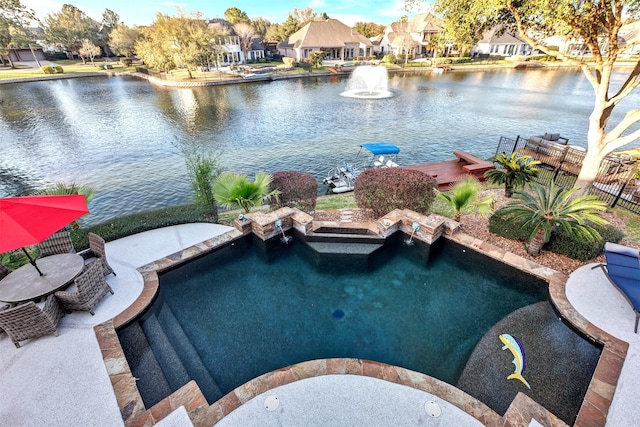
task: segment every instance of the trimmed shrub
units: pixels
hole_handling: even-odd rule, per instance
[[[602,238],[592,242],[582,239],[575,239],[568,235],[561,229],[556,230],[552,235],[549,242],[545,246],[545,248],[555,253],[565,255],[571,258],[583,261],[587,261],[592,259],[602,253],[605,242],[619,242],[625,236],[622,232],[610,224],[604,225],[599,225],[591,224],[592,227],[597,230]]]
[[[282,60],[283,64],[287,67],[293,67],[296,61],[295,58],[287,57],[283,57]]]
[[[509,239],[516,240],[526,241],[532,230],[532,227],[523,227],[521,222],[517,223],[507,215],[500,210],[498,210],[489,218],[488,225],[489,231],[496,234]]]
[[[204,222],[217,223],[217,213],[214,215],[209,207],[204,205],[181,205],[153,210],[113,219],[100,224],[71,231],[71,237],[73,242],[74,248],[78,251],[88,248],[88,239],[87,235],[90,231],[104,238],[106,242],[138,233],[162,227],[187,223]]]
[[[45,74],[54,74],[55,72],[55,71],[52,66],[48,65],[44,65],[46,66],[41,66],[41,71]]]
[[[423,214],[428,213],[435,196],[436,183],[433,178],[419,171],[401,168],[370,168],[363,171],[356,180],[354,188],[356,205],[360,208],[372,210],[375,216],[380,217],[395,209],[410,209]]]
[[[305,70],[306,71],[311,72],[312,68],[311,62],[310,64],[308,61],[308,59],[303,60],[305,61],[299,62],[298,61],[297,66]]]
[[[120,61],[120,64],[126,67],[127,67],[131,66],[133,61],[132,60],[131,58],[120,58],[119,63]]]
[[[395,64],[397,63],[397,59],[395,55],[393,54],[388,54],[383,57],[382,62],[391,64]]]
[[[58,65],[56,65],[55,68],[55,73],[60,74],[64,73],[63,67],[62,67]]]
[[[309,173],[297,171],[279,171],[272,175],[273,179],[269,191],[277,190],[281,194],[276,198],[271,198],[270,202],[270,206],[276,209],[286,206],[291,207],[295,207],[301,210],[309,213],[314,211],[316,206],[318,186],[317,180]]]

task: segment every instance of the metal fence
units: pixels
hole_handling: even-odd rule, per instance
[[[527,155],[540,162],[540,174],[536,180],[542,184],[546,184],[553,180],[559,185],[572,188],[576,181],[586,154],[583,149],[545,140],[539,137],[522,138],[519,136],[515,139],[501,137],[496,152],[511,154],[516,152],[522,155]],[[606,203],[611,207],[619,206],[640,215],[640,181],[633,178],[640,161],[622,156],[607,156],[602,162],[597,176],[588,192]]]

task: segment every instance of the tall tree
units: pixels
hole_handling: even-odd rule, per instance
[[[272,25],[270,21],[262,17],[259,17],[251,21],[251,25],[255,31],[255,37],[264,42],[268,39],[266,37],[269,27]]]
[[[240,42],[240,47],[243,53],[245,61],[248,59],[248,52],[251,51],[253,40],[257,34],[254,29],[251,25],[244,23],[239,23],[234,25],[234,29],[235,33],[239,38]]]
[[[225,20],[233,24],[241,23],[250,24],[251,21],[248,16],[246,12],[243,11],[236,7],[232,7],[225,10],[224,15]]]
[[[264,40],[268,42],[279,42],[283,40],[280,36],[280,24],[276,23],[272,23],[268,28],[265,34],[265,38]]]
[[[97,43],[97,28],[93,20],[86,15],[83,11],[72,5],[68,4],[64,4],[60,12],[55,12],[49,13],[45,19],[43,30],[45,40],[66,53],[69,58],[72,58],[73,52],[77,52],[85,38],[93,43]]]
[[[120,16],[115,12],[107,8],[106,8],[102,16],[102,25],[110,30],[115,29],[120,23]]]
[[[203,62],[203,58],[207,57],[211,52],[214,37],[200,13],[192,13],[189,17],[181,13],[178,17],[173,17],[159,13],[157,13],[154,23],[142,31],[142,37],[136,44],[135,48],[137,53],[145,63],[151,67],[166,71],[181,65],[185,66],[191,79],[192,71],[195,67]]]
[[[278,36],[280,41],[287,39],[289,36],[297,31],[301,28],[300,22],[294,18],[292,14],[289,13],[286,21],[278,27]]]
[[[6,55],[11,67],[15,68],[8,51],[12,46],[23,47],[28,46],[31,50],[35,61],[40,67],[40,64],[32,46],[35,42],[35,38],[30,29],[30,22],[36,19],[34,11],[21,4],[20,0],[0,0],[0,56]]]
[[[588,120],[587,151],[575,187],[580,189],[579,194],[584,194],[594,181],[602,161],[606,155],[640,138],[640,109],[634,108],[627,111],[624,117],[616,123],[610,123],[614,108],[627,96],[640,85],[640,59],[635,59],[633,66],[621,83],[611,84],[615,63],[622,51],[638,44],[640,39],[624,46],[619,44],[619,29],[626,23],[636,20],[640,17],[640,2],[636,0],[615,0],[609,1],[587,0],[578,2],[566,0],[437,0],[434,7],[444,14],[445,24],[472,35],[480,34],[499,23],[518,35],[535,49],[580,68],[592,86],[594,93],[594,104]],[[545,42],[546,37],[553,34],[562,36],[567,40],[585,44],[592,55],[586,57],[575,57],[561,51],[550,49]],[[409,6],[422,0],[405,0],[405,4]]]
[[[122,22],[111,31],[109,45],[116,55],[119,55],[129,57],[135,53],[135,45],[140,35],[140,30],[136,27],[131,28]]]
[[[108,56],[109,55],[110,47],[110,35],[113,30],[118,26],[120,20],[120,16],[115,12],[107,8],[103,13],[102,18],[101,27],[99,33],[101,39],[103,43],[103,47]]]
[[[311,8],[309,7],[302,9],[294,8],[292,15],[295,20],[299,23],[301,27],[305,25],[309,22],[316,20],[318,17],[318,13]]]
[[[94,60],[95,57],[100,55],[101,51],[100,47],[94,44],[87,39],[84,39],[81,46],[78,50],[78,54],[86,65],[86,60],[88,57],[92,65],[95,65]]]
[[[375,37],[379,35],[384,33],[385,27],[386,26],[382,25],[376,24],[372,22],[358,22],[354,25],[353,29],[362,35],[368,38]]]

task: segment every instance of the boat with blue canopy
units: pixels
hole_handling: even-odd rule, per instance
[[[341,193],[353,191],[356,179],[364,168],[380,168],[397,167],[397,156],[401,149],[395,145],[388,142],[362,143],[355,161],[349,162],[345,160],[340,164],[329,171],[326,178],[322,182],[328,186],[328,192]],[[372,156],[367,159],[358,160],[361,156],[363,150],[367,152]]]

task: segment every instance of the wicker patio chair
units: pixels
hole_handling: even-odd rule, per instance
[[[28,339],[32,339],[51,334],[58,335],[57,326],[60,320],[64,315],[64,311],[54,296],[50,295],[46,300],[42,309],[32,301],[9,308],[0,311],[0,328],[6,332],[17,348],[20,348],[20,342]]]
[[[61,231],[56,233],[55,233],[46,239],[38,245],[40,250],[40,256],[44,257],[57,254],[62,254],[73,253],[75,252],[69,231]]]
[[[0,263],[0,280],[1,280],[9,274],[10,274],[12,270],[6,267],[4,264]]]
[[[54,294],[66,312],[77,311],[88,311],[93,315],[95,314],[93,310],[102,298],[109,292],[113,295],[113,291],[104,278],[102,265],[98,262],[92,262],[82,274],[75,279],[74,284],[66,291],[59,291]]]
[[[99,261],[102,264],[104,276],[111,274],[116,275],[114,271],[108,263],[106,256],[105,245],[105,240],[100,236],[93,233],[88,233],[89,245],[89,249],[81,253],[86,263],[89,262]]]

